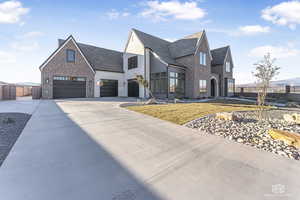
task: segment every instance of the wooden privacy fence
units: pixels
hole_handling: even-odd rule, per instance
[[[15,100],[16,98],[16,86],[14,85],[8,84],[6,85],[0,85],[0,100]]]
[[[32,95],[32,87],[28,86],[18,86],[20,85],[16,86],[16,95],[17,97],[30,96]]]
[[[32,89],[32,99],[40,99],[41,97],[41,87],[39,86],[33,86]]]

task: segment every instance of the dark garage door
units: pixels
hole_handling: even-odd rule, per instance
[[[139,85],[137,81],[135,80],[128,80],[128,97],[139,97]]]
[[[102,86],[100,88],[100,96],[103,97],[114,97],[118,96],[118,81],[116,80],[102,80]]]
[[[86,81],[67,80],[53,80],[53,98],[82,98],[86,97]]]

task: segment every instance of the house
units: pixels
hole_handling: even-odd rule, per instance
[[[42,89],[42,98],[50,99],[55,98],[94,97],[103,97],[118,96],[148,98],[149,96],[147,89],[137,83],[136,76],[141,75],[149,81],[151,90],[156,98],[198,98],[224,96],[232,96],[234,91],[233,66],[232,56],[229,46],[211,50],[210,49],[205,31],[193,34],[173,42],[170,42],[135,29],[131,29],[124,51],[120,52],[85,44],[79,43],[71,36],[64,40],[59,40],[58,47],[48,59],[40,66]]]

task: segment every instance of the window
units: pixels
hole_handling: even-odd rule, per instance
[[[227,79],[228,83],[227,86],[228,84],[228,93],[234,93],[234,79]]]
[[[202,93],[206,93],[207,91],[207,81],[205,80],[199,80],[199,92]]]
[[[53,80],[70,80],[70,77],[64,76],[55,76],[54,75]]]
[[[80,81],[86,81],[86,78],[82,77],[76,77],[62,76],[55,76],[54,75],[53,80],[65,80]]]
[[[160,73],[152,73],[151,76],[150,86],[153,93],[159,94],[162,93],[166,93],[167,91],[167,79],[166,72],[162,72]]]
[[[230,62],[226,62],[226,72],[231,72],[231,66]]]
[[[75,60],[75,51],[73,50],[68,49],[67,52],[67,62],[73,62],[74,64]]]
[[[174,93],[181,95],[184,95],[185,91],[185,75],[184,73],[170,72],[169,75],[169,91],[171,94]]]
[[[204,52],[200,52],[200,64],[202,65],[206,65],[206,53]]]
[[[139,67],[138,66],[138,56],[134,56],[129,58],[128,59],[128,69],[131,69]]]

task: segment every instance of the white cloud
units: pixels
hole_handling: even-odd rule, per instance
[[[112,19],[117,19],[121,17],[126,17],[130,16],[130,13],[128,12],[120,12],[114,9],[110,11],[105,14],[110,18],[108,19],[114,20]]]
[[[39,47],[39,43],[35,41],[31,42],[29,41],[30,42],[24,41],[17,41],[19,42],[15,42],[11,44],[11,47],[16,50],[18,51],[27,52],[37,50]]]
[[[270,31],[270,27],[266,26],[254,25],[246,25],[248,26],[243,26],[239,27],[239,30],[240,34],[247,35],[255,35],[265,33],[269,33]]]
[[[43,32],[35,31],[30,31],[32,32],[28,32],[22,35],[24,36],[21,37],[26,38],[34,38],[39,37],[44,35],[44,33]]]
[[[205,10],[199,7],[198,6],[198,2],[196,1],[192,1],[180,2],[176,0],[164,1],[153,0],[155,1],[150,0],[152,1],[147,1],[145,5],[147,8],[143,10],[140,14],[141,16],[151,18],[155,21],[165,21],[169,18],[184,20],[194,20],[203,18],[206,14]]]
[[[286,46],[288,47],[282,46],[278,46],[266,45],[264,46],[260,46],[255,48],[250,51],[249,56],[254,57],[262,57],[268,53],[270,53],[272,57],[279,58],[286,58],[296,56],[300,54],[300,50]]]
[[[6,1],[2,3],[0,3],[0,23],[7,24],[22,23],[21,21],[21,17],[29,12],[29,8],[24,8],[21,2],[13,0],[9,0],[11,1]]]
[[[6,64],[10,63],[14,63],[16,62],[16,58],[13,54],[2,51],[0,51],[0,63]]]
[[[262,18],[275,24],[281,25],[283,26],[287,26],[292,29],[295,29],[297,24],[300,24],[300,1],[293,0],[295,1],[291,1],[283,2],[272,7],[268,7],[262,11]]]

